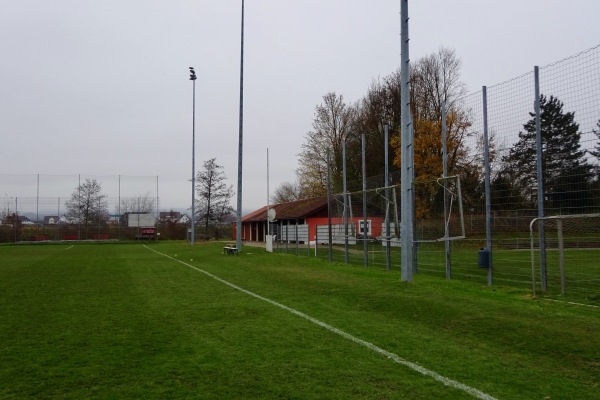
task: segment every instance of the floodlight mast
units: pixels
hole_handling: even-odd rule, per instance
[[[240,71],[240,91],[239,114],[239,128],[238,163],[237,201],[236,236],[236,247],[240,253],[241,252],[242,246],[242,173],[243,141],[243,72],[244,50],[244,0],[242,0],[241,15],[241,48]]]
[[[401,150],[402,154],[401,163],[401,280],[411,282],[414,265],[413,255],[414,213],[414,194],[413,189],[414,165],[412,124],[410,112],[410,81],[409,32],[408,0],[401,0],[401,91]]]
[[[191,220],[191,225],[190,244],[193,245],[195,244],[195,174],[196,176],[195,169],[195,82],[197,78],[193,67],[189,67],[190,73],[190,79],[193,83],[193,108],[192,141],[192,197]]]

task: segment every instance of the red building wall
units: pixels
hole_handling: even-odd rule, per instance
[[[314,218],[310,217],[306,219],[309,226],[309,233],[311,240],[315,240],[316,234],[316,229],[317,225],[328,225],[329,221],[327,217],[323,218],[324,217]],[[371,237],[378,237],[382,235],[382,224],[385,220],[381,217],[369,217],[366,219],[371,221]],[[363,221],[363,218],[359,217],[355,217],[348,221],[349,223],[353,223],[356,232],[358,232],[359,221]],[[337,224],[343,224],[343,218],[332,218],[331,221],[332,225]]]

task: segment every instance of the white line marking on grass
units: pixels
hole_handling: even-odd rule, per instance
[[[441,383],[447,386],[461,390],[479,399],[490,400],[496,400],[496,398],[481,391],[441,375],[435,372],[410,361],[406,360],[395,354],[385,350],[371,343],[351,335],[341,330],[294,309],[272,300],[242,288],[208,272],[144,245],[147,249],[167,258],[180,263],[188,267],[206,275],[232,288],[255,298],[259,299],[309,321],[315,324],[341,336],[355,343],[368,348],[390,359],[399,364],[407,367],[426,376],[428,376]]]
[[[68,247],[64,250],[68,250],[74,247],[74,245],[72,245]]]
[[[567,304],[571,305],[589,307],[596,308],[600,308],[600,306],[574,302],[558,300],[554,299],[541,298],[542,300],[554,302]]]

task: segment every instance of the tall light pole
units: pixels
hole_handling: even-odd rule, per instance
[[[193,67],[189,67],[190,73],[190,79],[193,83],[193,113],[192,136],[192,194],[191,223],[191,227],[190,244],[194,246],[195,240],[195,82],[197,78]]]
[[[241,50],[240,73],[240,93],[239,116],[239,134],[238,157],[238,171],[237,194],[237,207],[236,230],[236,247],[240,253],[241,252],[242,246],[242,173],[243,141],[243,72],[244,50],[244,0],[242,0],[241,17]]]

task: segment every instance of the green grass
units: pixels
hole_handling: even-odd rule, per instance
[[[557,248],[549,248],[547,252],[547,291],[543,294],[540,286],[539,251],[535,251],[535,269],[536,294],[551,298],[600,306],[600,248],[566,248],[564,252],[565,274],[565,291],[563,295],[560,278],[559,255]],[[529,238],[524,238],[519,248],[506,249],[500,246],[493,248],[493,286],[515,287],[532,290],[531,256]],[[479,248],[485,246],[485,240],[472,239],[474,240],[460,240],[451,242],[451,266],[452,278],[486,285],[488,281],[487,268],[478,268],[477,255]],[[442,278],[446,278],[444,242],[433,242],[431,243],[419,243],[416,249],[418,274],[426,274]],[[379,243],[371,243],[368,247],[368,268],[386,269],[385,248]],[[363,244],[349,245],[349,263],[360,267],[364,265]],[[400,271],[400,249],[394,246],[391,251],[391,271]],[[344,245],[334,245],[332,255],[333,262],[345,263]],[[287,249],[287,253],[314,256],[314,250],[308,253],[304,244],[297,251],[294,244],[290,244]],[[328,247],[323,245],[318,247],[318,257],[324,260],[328,259]],[[279,245],[278,251],[286,252],[285,245]]]
[[[294,309],[453,380],[501,399],[600,399],[600,309],[532,299],[525,289],[499,288],[418,274],[412,284],[401,283],[399,273],[328,263],[318,259],[265,253],[263,249],[246,247],[240,256],[223,256],[219,244],[192,246],[182,243],[157,243],[147,246],[172,258],[164,257],[139,244],[18,245],[0,247],[0,399],[39,398],[43,399],[234,398],[287,399],[385,399],[472,398],[465,392],[443,384],[281,308],[237,290],[177,261],[182,261],[251,292]]]

